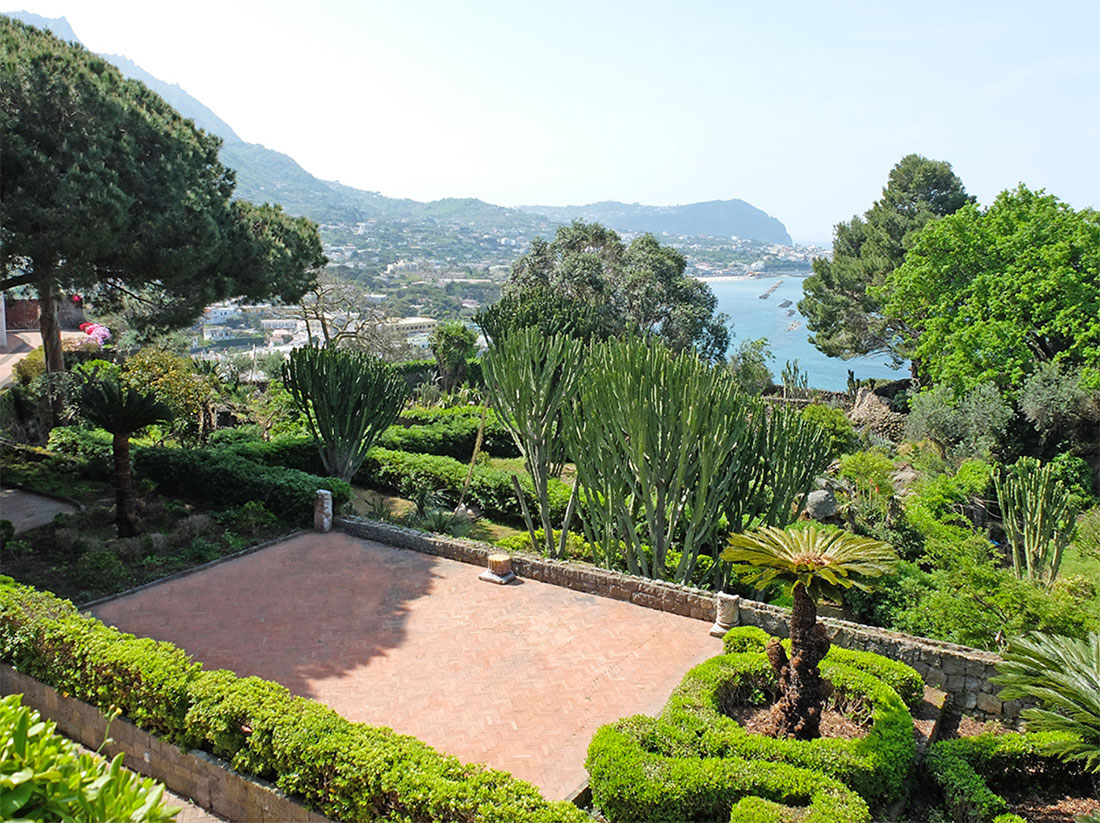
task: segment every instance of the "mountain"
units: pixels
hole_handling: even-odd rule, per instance
[[[246,200],[279,202],[289,214],[304,215],[324,224],[354,224],[373,220],[404,224],[461,226],[470,231],[519,236],[552,235],[555,227],[578,218],[599,222],[621,231],[679,235],[735,236],[760,242],[792,245],[783,223],[740,199],[664,207],[608,202],[566,207],[532,206],[505,208],[471,198],[453,198],[424,202],[390,197],[315,178],[290,157],[257,144],[244,142],[225,121],[179,86],[161,81],[122,55],[100,55],[128,77],[139,80],[201,128],[222,138],[221,161],[237,172],[237,196]],[[50,30],[61,39],[82,44],[67,20],[20,11],[3,13],[33,26]]]
[[[580,206],[555,207],[545,206],[520,206],[524,211],[545,216],[552,220],[565,223],[575,219],[598,222],[620,231],[663,233],[677,235],[726,237],[733,236],[770,244],[793,245],[784,224],[741,199],[708,201],[684,205],[663,207],[607,201]]]

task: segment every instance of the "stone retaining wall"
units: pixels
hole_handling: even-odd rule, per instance
[[[912,665],[930,686],[947,691],[949,706],[980,716],[1014,723],[1021,708],[1020,701],[1000,702],[990,681],[1000,660],[997,655],[968,647],[898,633],[833,618],[822,618],[833,641],[842,647],[874,652]],[[544,582],[713,623],[717,613],[716,594],[685,586],[646,579],[574,562],[549,560],[532,554],[514,554],[511,569],[519,577]],[[334,525],[349,534],[387,544],[485,567],[494,548],[486,544],[438,535],[356,517],[339,517]],[[736,619],[739,624],[757,626],[777,636],[787,636],[791,610],[737,597]]]
[[[200,751],[185,752],[173,744],[166,742],[119,718],[110,724],[112,742],[104,747],[102,753],[110,759],[122,751],[126,767],[164,783],[171,790],[215,814],[232,821],[304,823],[329,823],[328,819],[293,801],[270,785],[232,770],[224,761]],[[22,693],[24,705],[36,709],[45,717],[56,722],[59,733],[93,750],[100,748],[107,732],[106,718],[98,709],[74,698],[64,696],[56,690],[4,664],[0,664],[0,695]]]

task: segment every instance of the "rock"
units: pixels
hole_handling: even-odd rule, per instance
[[[892,411],[887,403],[866,386],[858,390],[853,408],[848,412],[848,419],[855,425],[894,442],[902,442],[905,416]]]
[[[818,490],[810,492],[807,496],[805,506],[805,514],[813,520],[823,520],[835,516],[837,512],[837,500],[833,493],[827,490]]]

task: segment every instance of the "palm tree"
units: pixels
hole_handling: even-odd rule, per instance
[[[1005,687],[997,695],[1003,700],[1025,698],[1037,701],[1041,707],[1022,710],[1021,715],[1026,719],[1028,730],[1064,733],[1048,745],[1049,752],[1067,761],[1083,761],[1086,771],[1100,773],[1100,634],[1092,633],[1082,639],[1049,635],[1036,632],[1027,638],[1011,639],[993,682]]]
[[[84,416],[95,425],[113,434],[114,482],[116,490],[116,523],[119,537],[130,537],[138,534],[135,496],[132,487],[130,449],[130,438],[132,434],[152,424],[168,420],[173,416],[170,408],[158,400],[153,392],[144,393],[111,380],[86,383],[82,390],[81,407]]]
[[[896,556],[888,544],[841,531],[827,531],[820,529],[788,530],[768,526],[751,533],[732,535],[721,558],[743,567],[738,569],[746,581],[763,587],[773,582],[792,584],[793,606],[790,631],[791,655],[790,660],[777,639],[767,646],[768,658],[778,677],[781,697],[772,711],[772,731],[776,736],[813,739],[818,736],[824,692],[818,666],[831,646],[823,625],[817,622],[817,600],[824,595],[836,596],[844,589],[855,587],[866,590],[871,588],[866,579],[890,573],[896,565]]]

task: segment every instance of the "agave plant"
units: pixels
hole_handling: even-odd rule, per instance
[[[172,416],[172,410],[159,400],[153,392],[141,392],[112,380],[87,382],[83,387],[81,395],[81,410],[85,419],[113,434],[114,482],[116,490],[116,524],[119,537],[131,537],[138,533],[136,499],[133,492],[130,451],[130,437],[136,432],[152,424],[169,420]]]
[[[1037,701],[1041,706],[1021,711],[1029,730],[1059,732],[1064,734],[1049,744],[1049,752],[1067,761],[1081,761],[1089,772],[1100,772],[1100,634],[1092,633],[1082,639],[1034,633],[1030,637],[1011,639],[993,682],[1003,687],[998,696],[1003,700],[1026,698]]]
[[[834,596],[849,588],[870,589],[869,579],[888,574],[896,567],[896,555],[887,544],[839,530],[827,531],[815,528],[795,530],[766,527],[751,533],[732,535],[721,559],[738,565],[745,580],[761,587],[776,582],[792,584],[793,606],[790,631],[791,655],[789,659],[779,641],[773,640],[767,648],[767,655],[778,678],[781,697],[772,711],[772,730],[777,736],[811,739],[818,737],[824,692],[818,666],[831,646],[823,625],[817,622],[817,601],[823,596]]]

